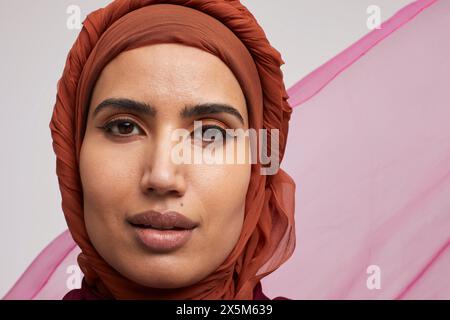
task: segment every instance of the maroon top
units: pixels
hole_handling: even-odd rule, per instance
[[[104,298],[94,292],[87,284],[83,277],[81,289],[75,289],[68,292],[63,298],[63,300],[106,300]],[[254,289],[254,293],[253,300],[271,300],[263,292],[261,282],[258,282]],[[272,300],[291,300],[285,297],[280,296],[273,299]]]

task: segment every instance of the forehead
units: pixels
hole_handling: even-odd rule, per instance
[[[173,43],[166,43],[147,46],[123,52],[108,64],[103,70],[95,86],[92,99],[92,104],[100,103],[102,99],[117,96],[137,99],[148,102],[156,106],[161,104],[168,105],[183,105],[193,103],[222,102],[233,105],[247,117],[245,98],[238,81],[224,62],[214,55],[197,48]]]

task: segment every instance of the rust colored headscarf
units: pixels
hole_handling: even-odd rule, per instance
[[[199,48],[220,58],[231,70],[240,84],[247,102],[250,128],[268,130],[270,142],[270,129],[279,129],[279,152],[274,151],[280,162],[283,157],[288,131],[288,123],[292,110],[287,101],[287,96],[280,67],[284,63],[278,51],[272,47],[252,14],[238,0],[173,0],[169,1],[141,0],[116,0],[106,7],[90,13],[83,23],[83,27],[67,58],[63,74],[58,83],[57,97],[50,124],[54,151],[57,158],[56,169],[62,197],[62,208],[72,236],[82,251],[77,260],[88,284],[97,293],[107,298],[124,299],[253,299],[253,288],[261,279],[275,270],[291,256],[295,247],[294,203],[295,191],[295,182],[281,169],[274,175],[260,175],[260,161],[252,165],[251,179],[246,197],[245,216],[241,235],[233,250],[218,269],[196,284],[186,287],[174,289],[149,288],[127,279],[110,266],[97,252],[90,241],[85,226],[83,208],[83,194],[79,171],[79,156],[85,130],[89,103],[93,87],[103,68],[122,51],[153,44],[174,42]]]

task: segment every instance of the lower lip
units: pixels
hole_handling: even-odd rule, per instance
[[[159,252],[166,252],[175,250],[181,247],[188,242],[192,235],[194,229],[186,230],[160,230],[149,228],[144,228],[134,227],[141,242],[148,248],[154,251]]]

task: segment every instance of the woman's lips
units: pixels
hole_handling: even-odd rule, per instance
[[[153,251],[158,252],[167,252],[175,250],[183,246],[191,237],[194,229],[182,229],[162,230],[156,229],[149,227],[146,228],[137,226],[133,226],[135,230],[140,241],[148,248]]]
[[[163,213],[153,210],[151,210],[133,215],[127,219],[129,223],[135,231],[140,241],[148,248],[156,252],[166,252],[175,250],[181,247],[191,238],[193,231],[198,225],[198,223],[179,213],[174,211],[167,211]]]
[[[195,228],[199,224],[187,217],[182,214],[175,211],[165,211],[164,213],[154,210],[148,210],[131,216],[127,219],[130,224],[135,225],[149,226],[153,227],[157,229],[170,229],[174,228],[191,229]]]

